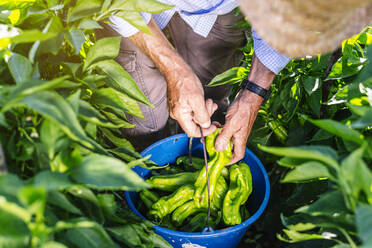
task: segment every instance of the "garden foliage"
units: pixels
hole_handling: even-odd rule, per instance
[[[35,0],[0,1],[0,140],[5,156],[0,158],[0,164],[6,163],[0,176],[0,247],[171,247],[151,230],[152,224],[133,215],[125,207],[121,192],[125,190],[138,190],[150,187],[130,169],[133,165],[151,166],[151,162],[141,157],[121,134],[120,129],[134,126],[127,121],[128,114],[143,118],[139,103],[152,106],[130,76],[114,59],[118,55],[120,47],[120,36],[95,40],[94,30],[102,28],[102,23],[107,22],[110,15],[114,14],[123,18],[145,32],[149,31],[138,12],[143,11],[157,13],[170,7],[152,0],[53,0],[49,1]]]
[[[108,17],[113,14],[120,16],[144,32],[149,30],[140,16],[139,11],[158,13],[170,7],[152,0],[2,0],[0,4],[0,141],[5,155],[0,154],[0,247],[170,247],[167,243],[151,231],[151,224],[136,217],[123,206],[122,190],[140,190],[150,186],[129,169],[135,165],[152,167],[151,161],[141,157],[121,134],[120,129],[134,126],[126,120],[128,115],[143,117],[138,103],[151,105],[127,72],[114,59],[120,51],[120,38],[114,37],[95,40],[94,30],[102,28],[102,22],[108,22]],[[242,245],[300,247],[372,247],[372,201],[372,33],[371,28],[366,28],[362,33],[344,42],[339,50],[329,54],[294,60],[275,78],[272,96],[261,108],[247,145],[260,157],[269,172],[271,184],[271,199],[265,214],[247,233]],[[246,55],[242,65],[217,76],[210,85],[231,84],[237,86],[248,73],[253,50],[251,39],[243,49]]]
[[[269,171],[271,184],[271,199],[264,218],[257,225],[255,231],[249,231],[244,243],[253,243],[258,247],[353,247],[372,247],[372,241],[372,105],[372,27],[367,27],[363,32],[348,40],[344,41],[341,48],[329,54],[293,60],[276,77],[273,84],[273,93],[269,100],[262,106],[248,141],[248,145],[261,159]],[[224,72],[212,80],[210,86],[228,83],[237,86],[248,74],[253,51],[252,40],[243,49],[246,55],[242,65]]]

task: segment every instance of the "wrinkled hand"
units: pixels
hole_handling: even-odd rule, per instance
[[[210,99],[205,100],[204,95],[203,88],[197,76],[187,70],[178,72],[177,80],[168,83],[168,106],[171,117],[177,120],[180,125],[189,137],[201,137],[199,125],[203,128],[203,134],[206,136],[212,133],[216,130],[216,126],[211,125],[211,120],[210,118],[217,108],[217,105]]]
[[[227,164],[230,165],[236,163],[244,157],[246,147],[246,143],[252,127],[263,99],[259,96],[244,89],[238,96],[230,106],[227,111],[225,124],[216,140],[215,145],[216,150],[222,152],[226,147],[231,139],[233,151],[233,155],[231,161]],[[215,125],[219,125],[215,123]]]

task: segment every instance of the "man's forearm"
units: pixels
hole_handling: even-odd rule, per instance
[[[266,89],[270,89],[269,88],[275,76],[275,74],[271,71],[263,64],[260,61],[254,53],[252,59],[252,64],[249,76],[248,75],[248,80],[249,80]]]
[[[139,32],[129,38],[136,46],[140,48],[142,52],[148,56],[155,64],[159,70],[164,76],[168,84],[172,83],[177,82],[182,73],[191,73],[191,68],[187,64],[178,54],[175,49],[162,32],[156,23],[153,18],[152,18],[148,25],[152,35],[149,35],[142,32]]]

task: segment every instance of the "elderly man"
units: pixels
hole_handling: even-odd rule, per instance
[[[189,137],[200,137],[199,124],[203,129],[203,134],[207,135],[215,130],[217,124],[211,124],[211,117],[218,107],[220,113],[227,110],[224,126],[216,141],[216,149],[222,151],[231,139],[233,147],[233,157],[229,164],[237,162],[244,156],[247,139],[261,104],[269,94],[269,89],[275,75],[289,62],[290,58],[282,54],[270,46],[252,30],[255,51],[248,79],[244,84],[236,99],[229,105],[228,98],[230,91],[228,87],[224,86],[202,89],[212,78],[225,70],[238,65],[242,57],[241,52],[237,49],[246,43],[244,31],[234,25],[243,17],[235,14],[234,9],[239,6],[237,0],[157,0],[164,3],[174,5],[173,9],[154,15],[142,13],[143,18],[148,25],[152,35],[142,33],[120,17],[111,17],[112,26],[106,30],[104,35],[122,35],[121,50],[117,60],[132,76],[146,96],[155,107],[154,109],[141,105],[142,111],[146,119],[128,116],[129,121],[136,124],[135,128],[125,130],[125,135],[133,142],[138,145],[146,145],[165,135],[164,130],[169,115],[176,120]],[[268,11],[277,6],[276,2],[262,6],[260,1],[251,1],[257,10]],[[250,1],[242,1],[243,12],[251,16],[258,16],[254,9],[250,9]],[[165,28],[169,31],[173,45],[168,40],[161,30]],[[261,22],[271,18],[261,12]]]

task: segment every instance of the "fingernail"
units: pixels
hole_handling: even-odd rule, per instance
[[[202,128],[209,128],[211,124],[210,122],[206,122],[208,123],[204,123],[200,125]]]
[[[216,150],[220,152],[224,151],[224,146],[219,144],[218,143],[215,147]]]

